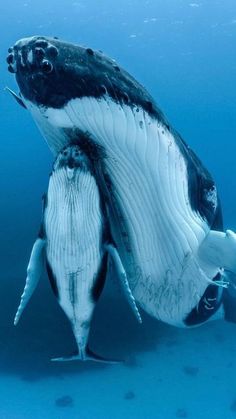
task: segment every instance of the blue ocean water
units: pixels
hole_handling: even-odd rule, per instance
[[[210,323],[192,330],[181,330],[161,324],[143,314],[144,324],[139,327],[114,284],[114,298],[102,297],[95,316],[92,341],[99,353],[128,359],[125,364],[114,366],[69,363],[56,365],[49,361],[52,356],[69,353],[74,344],[70,329],[51,292],[46,275],[41,282],[18,327],[14,328],[13,319],[24,283],[26,268],[31,248],[36,236],[41,216],[41,198],[47,186],[52,160],[50,152],[29,114],[17,105],[4,89],[5,85],[17,90],[13,77],[7,70],[5,60],[8,48],[20,38],[36,34],[54,36],[101,50],[115,59],[148,89],[174,126],[196,152],[215,177],[221,197],[226,227],[236,230],[236,175],[235,166],[236,144],[236,64],[235,55],[236,33],[236,0],[121,0],[115,3],[107,0],[55,1],[28,1],[16,0],[12,3],[0,2],[1,47],[0,51],[1,69],[0,109],[1,127],[0,156],[0,188],[1,192],[0,219],[1,244],[0,317],[0,419],[39,418],[103,419],[149,418],[168,419],[176,417],[230,419],[236,416],[235,356],[236,346],[236,326],[227,324],[222,321]]]

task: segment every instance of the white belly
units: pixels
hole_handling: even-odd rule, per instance
[[[46,109],[45,114],[48,118],[43,121],[36,108],[32,108],[32,112],[51,149],[56,152],[69,141],[64,130],[78,128],[90,134],[92,139],[104,147],[107,155],[106,162],[107,170],[114,186],[111,205],[115,206],[115,218],[112,223],[113,236],[118,246],[135,298],[147,312],[159,319],[171,324],[182,325],[185,317],[198,302],[207,286],[207,280],[216,274],[215,270],[204,272],[199,264],[197,250],[210,228],[200,215],[192,211],[189,201],[186,163],[171,133],[156,120],[151,118],[145,111],[124,105],[122,107],[111,100],[88,98],[71,100],[63,110]]]
[[[70,319],[74,318],[89,309],[91,309],[92,302],[91,293],[99,268],[102,258],[102,248],[101,244],[102,236],[102,221],[100,209],[100,200],[94,178],[88,173],[80,173],[78,177],[70,182],[67,179],[65,169],[60,169],[53,173],[50,179],[49,186],[47,204],[44,216],[45,229],[47,241],[46,249],[47,259],[53,272],[55,278],[59,296],[59,302],[65,312]]]

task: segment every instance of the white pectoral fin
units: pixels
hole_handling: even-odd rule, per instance
[[[119,255],[117,249],[111,244],[106,244],[106,249],[111,257],[118,275],[122,288],[129,303],[137,319],[140,323],[142,323],[142,319],[140,313],[136,304],[135,299],[132,293],[128,282],[126,273]]]
[[[233,231],[229,230],[225,232],[212,231],[210,231],[201,245],[199,249],[199,256],[213,265],[220,268],[236,273],[236,235]]]
[[[38,238],[34,243],[29,262],[27,269],[27,276],[23,294],[22,293],[20,304],[17,310],[14,321],[14,325],[17,325],[22,313],[31,297],[37,285],[42,274],[43,269],[44,265],[44,253],[45,239]]]

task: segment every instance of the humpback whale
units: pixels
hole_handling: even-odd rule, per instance
[[[67,357],[53,358],[54,361],[80,360],[85,361],[90,360],[104,362],[115,362],[103,358],[93,353],[88,346],[90,326],[95,307],[102,291],[106,277],[108,258],[113,262],[127,298],[137,318],[141,323],[141,318],[134,299],[130,290],[124,269],[116,249],[109,239],[109,228],[107,224],[105,211],[93,171],[92,164],[84,152],[76,144],[64,148],[59,154],[54,164],[52,173],[50,177],[48,191],[44,199],[44,207],[42,224],[39,235],[33,247],[27,271],[27,277],[25,286],[15,318],[14,325],[18,323],[21,315],[35,289],[44,269],[44,261],[45,259],[48,274],[53,291],[60,305],[70,322],[78,348],[77,353]]]
[[[218,315],[227,317],[228,310],[227,269],[235,273],[236,236],[232,231],[224,232],[221,208],[216,185],[211,175],[188,145],[170,124],[149,93],[129,74],[114,61],[98,51],[44,36],[36,36],[19,40],[9,51],[7,59],[9,71],[15,75],[20,91],[20,97],[41,131],[54,156],[66,145],[72,143],[80,144],[84,136],[88,135],[93,143],[103,150],[101,163],[103,192],[109,208],[109,219],[112,237],[120,255],[133,296],[142,308],[157,319],[175,326],[186,327],[199,324]]]

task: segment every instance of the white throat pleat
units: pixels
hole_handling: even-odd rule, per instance
[[[183,318],[198,302],[198,298],[208,285],[204,274],[199,275],[197,249],[209,230],[207,222],[191,209],[188,193],[188,177],[186,163],[173,134],[164,126],[140,107],[118,104],[108,97],[97,99],[90,96],[78,99],[73,99],[62,109],[47,109],[44,114],[47,118],[42,119],[38,113],[36,118],[51,148],[57,151],[59,146],[66,144],[69,140],[63,128],[79,128],[105,149],[106,157],[105,161],[108,173],[114,186],[112,193],[114,198],[111,204],[117,214],[111,225],[113,235],[128,276],[129,282],[135,297],[148,312],[164,321],[174,323],[174,315],[178,324]],[[189,295],[189,288],[195,288],[184,304],[179,300],[175,312],[169,313],[173,292],[178,296],[181,288],[181,295]],[[165,287],[167,279],[171,277],[171,287]],[[207,274],[214,276],[215,270]]]
[[[101,240],[103,227],[100,206],[100,200],[97,187],[95,180],[89,172],[76,172],[72,179],[69,178],[66,169],[62,168],[52,173],[49,184],[47,204],[44,218],[47,241],[46,251],[48,261],[56,278],[60,299],[63,309],[67,306],[67,315],[72,316],[73,306],[70,293],[73,285],[74,300],[83,301],[84,295],[88,299],[90,298],[92,285],[95,279],[101,262],[102,256]]]

